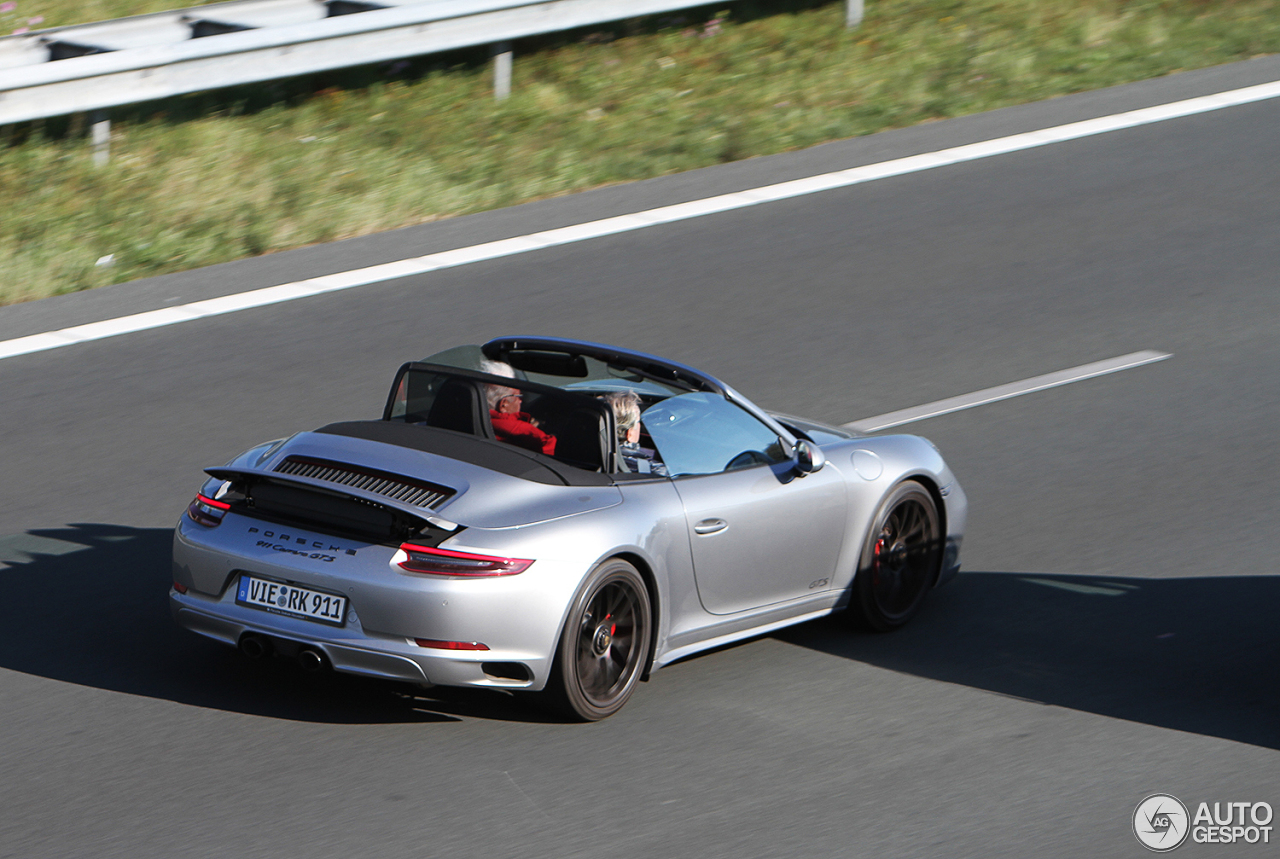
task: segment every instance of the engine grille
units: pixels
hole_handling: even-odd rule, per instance
[[[365,491],[420,508],[433,508],[454,495],[454,490],[433,484],[408,480],[402,477],[358,468],[342,463],[298,457],[289,457],[275,469],[276,473],[298,476],[319,480]]]

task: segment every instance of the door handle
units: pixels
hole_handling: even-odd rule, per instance
[[[701,535],[707,535],[719,532],[727,528],[728,523],[721,519],[715,518],[702,520],[694,526],[695,533]]]

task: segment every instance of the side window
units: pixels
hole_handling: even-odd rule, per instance
[[[413,423],[475,435],[481,434],[479,423],[478,395],[473,384],[468,381],[430,372],[409,371],[403,375],[391,402],[388,419],[392,421]]]
[[[719,473],[728,470],[783,461],[787,457],[779,438],[770,428],[748,412],[717,394],[698,392],[671,397],[652,406],[643,413],[642,422],[672,476]]]
[[[412,423],[425,423],[447,378],[434,373],[416,372],[411,371],[405,373],[401,378],[393,398],[388,416],[390,420]]]

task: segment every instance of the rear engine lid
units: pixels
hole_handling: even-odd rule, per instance
[[[265,472],[249,472],[226,468],[214,468],[207,471],[214,477],[228,482],[219,494],[220,502],[229,505],[231,511],[268,522],[301,528],[338,537],[353,538],[366,542],[393,545],[405,540],[415,540],[433,546],[459,530],[453,523],[442,523],[426,511],[411,513],[396,507],[353,494],[296,482],[294,478],[281,478]]]
[[[330,432],[312,432],[295,435],[254,468],[207,469],[213,477],[281,486],[294,485],[355,499],[367,506],[370,502],[418,520],[446,527],[455,523],[464,527],[497,528],[518,527],[607,508],[622,503],[622,494],[613,484],[567,486],[534,480],[419,449]],[[501,452],[500,445],[478,442]]]

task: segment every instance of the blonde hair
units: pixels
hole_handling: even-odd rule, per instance
[[[640,398],[633,390],[626,390],[609,393],[601,397],[613,410],[617,435],[620,441],[625,441],[630,430],[640,422]]]

